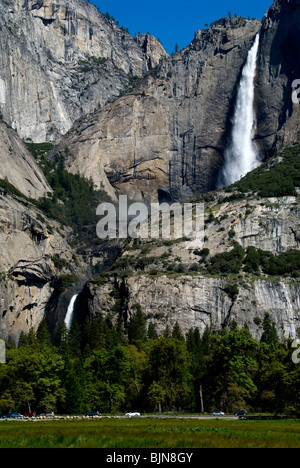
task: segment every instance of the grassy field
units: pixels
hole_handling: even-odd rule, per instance
[[[166,419],[143,418],[139,419],[62,420],[58,421],[0,421],[0,448],[121,448],[234,448],[300,448],[300,420],[270,421],[247,421],[176,419]]]

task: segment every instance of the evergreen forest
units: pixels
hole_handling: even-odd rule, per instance
[[[22,333],[17,347],[12,345],[7,351],[7,363],[0,367],[0,413],[5,414],[13,410],[24,413],[53,411],[57,414],[72,414],[81,415],[91,411],[98,411],[103,414],[115,414],[129,411],[152,412],[188,412],[199,413],[220,410],[231,414],[240,409],[246,409],[250,412],[300,414],[300,366],[295,342],[288,340],[280,341],[270,316],[266,314],[261,324],[263,333],[260,342],[254,339],[245,325],[241,330],[233,323],[219,333],[206,329],[201,337],[198,329],[190,329],[185,337],[177,322],[172,330],[167,326],[163,335],[158,337],[154,324],[147,326],[141,307],[137,308],[126,330],[121,322],[114,325],[99,316],[80,325],[75,320],[68,331],[64,323],[56,334],[55,338],[51,340],[46,321],[42,321],[36,333],[32,328],[28,334]]]

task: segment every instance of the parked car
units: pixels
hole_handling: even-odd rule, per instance
[[[36,412],[32,412],[30,413],[26,413],[23,415],[27,418],[34,418],[38,415],[37,414]]]
[[[223,412],[214,412],[213,411],[212,416],[223,416],[226,414]]]
[[[128,412],[130,413],[126,413],[126,417],[130,418],[133,417],[139,417],[141,416],[139,412]]]
[[[46,412],[48,413],[43,413],[39,414],[39,417],[48,418],[54,418],[55,416],[54,412]]]
[[[99,416],[99,412],[97,411],[95,412],[91,412],[86,414],[86,416],[90,417]]]
[[[13,418],[24,418],[24,415],[23,415],[19,413],[13,413],[8,417]]]
[[[246,410],[240,410],[238,411],[233,415],[238,416],[246,416],[248,414]]]

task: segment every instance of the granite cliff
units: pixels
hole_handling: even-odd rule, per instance
[[[112,189],[122,193],[127,193],[131,198],[150,201],[177,199],[186,199],[194,194],[214,188],[216,177],[223,161],[222,154],[228,134],[230,115],[234,101],[234,95],[241,71],[254,38],[261,26],[261,21],[247,21],[241,18],[228,18],[215,23],[207,30],[198,32],[190,46],[169,58],[163,59],[157,67],[138,83],[130,93],[116,100],[90,117],[79,120],[61,141],[55,152],[62,152],[66,146],[70,149],[65,163],[71,172],[78,172],[94,179],[95,184],[103,183],[105,188],[110,194]]]
[[[262,161],[277,150],[298,141],[300,120],[299,105],[292,102],[293,82],[300,75],[299,64],[299,17],[300,5],[298,1],[280,1],[276,0],[262,21],[248,21],[243,18],[227,18],[216,22],[207,29],[198,31],[193,42],[185,49],[170,57],[163,58],[157,67],[138,83],[128,95],[123,96],[88,118],[80,120],[62,140],[56,151],[61,152],[67,145],[70,149],[66,163],[70,171],[79,172],[93,179],[96,184],[102,183],[108,192],[126,193],[132,198],[148,201],[181,200],[215,188],[218,173],[224,162],[224,150],[228,141],[239,79],[250,48],[257,33],[261,29],[255,93],[257,116],[256,142]]]
[[[31,139],[35,142],[56,141],[71,128],[74,121],[82,115],[92,112],[120,94],[131,84],[135,77],[141,77],[147,72],[150,66],[154,66],[167,54],[156,39],[146,36],[151,47],[147,47],[147,40],[138,37],[135,41],[124,28],[119,28],[111,18],[102,14],[89,2],[81,0],[6,0],[0,3],[0,27],[1,31],[0,46],[1,53],[0,62],[0,107],[5,121],[15,129],[22,138]],[[149,55],[151,49],[151,60]]]

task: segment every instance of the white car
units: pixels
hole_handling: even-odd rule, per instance
[[[135,417],[139,417],[141,416],[140,413],[136,412],[129,412],[131,413],[126,413],[126,417],[130,418]]]
[[[216,412],[212,413],[212,416],[223,416],[226,414],[223,412]]]

